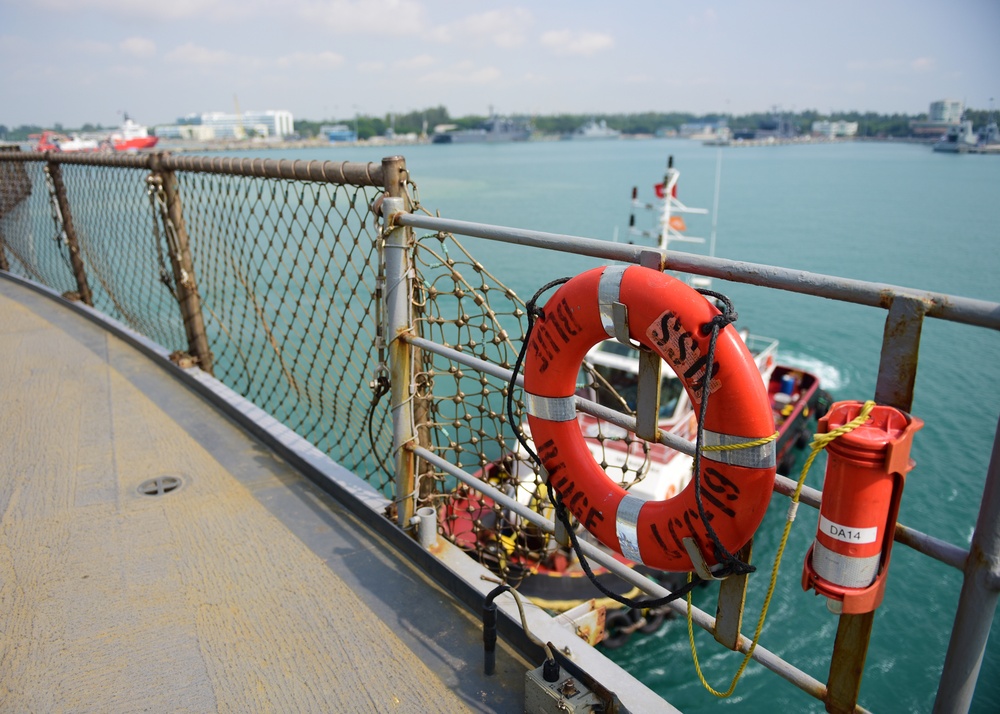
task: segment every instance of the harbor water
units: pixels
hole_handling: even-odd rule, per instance
[[[680,173],[679,198],[689,206],[711,208],[719,181],[716,256],[994,301],[1000,299],[1000,199],[1000,158],[945,155],[916,144],[852,143],[720,149],[682,140],[622,140],[598,142],[532,142],[500,145],[420,146],[264,152],[276,158],[370,161],[395,153],[404,155],[424,207],[445,217],[611,240],[641,242],[627,233],[633,185],[649,201],[671,154]],[[990,331],[928,319],[924,324],[913,412],[927,423],[914,442],[915,469],[909,474],[901,508],[900,522],[966,548],[975,522],[1000,408],[1000,336]],[[876,712],[922,712],[932,708],[962,580],[959,572],[898,546],[894,553],[885,601],[876,616],[860,698],[860,704]],[[835,399],[870,399],[874,394],[885,311],[715,280],[713,286],[734,300],[741,326],[780,340],[780,361],[814,371]],[[822,705],[754,663],[749,666],[733,696],[720,702],[697,680],[684,619],[674,618],[652,636],[638,636],[609,655],[683,711],[714,711],[734,704],[741,712],[822,711]],[[824,682],[837,625],[822,599],[800,589],[802,562],[816,528],[817,512],[803,507],[792,533],[760,644]],[[465,238],[460,240],[490,271],[526,298],[547,281],[594,266],[594,261]],[[754,560],[760,572],[751,578],[744,632],[753,633],[782,528],[786,501],[776,497],[755,541]],[[704,674],[715,689],[726,690],[742,656],[722,650],[700,630],[695,637]],[[995,637],[988,645],[972,712],[1000,712],[1000,644]],[[687,233],[711,238],[713,218],[689,216]],[[714,588],[697,591],[695,603],[714,613]],[[820,459],[806,483],[820,489],[824,470]],[[637,225],[652,227],[652,216],[637,215]],[[705,252],[705,247],[679,245],[678,250]]]

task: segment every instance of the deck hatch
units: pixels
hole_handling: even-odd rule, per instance
[[[150,496],[159,496],[176,490],[183,485],[183,481],[180,477],[176,476],[165,475],[144,481],[138,486],[137,490],[140,494]]]

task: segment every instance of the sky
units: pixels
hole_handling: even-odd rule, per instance
[[[938,98],[960,99],[973,108],[989,109],[991,96],[1000,100],[1000,0],[842,0],[838,2],[719,0],[712,2],[665,0],[497,0],[0,0],[0,124],[78,127],[85,123],[117,125],[125,112],[143,124],[166,124],[192,112],[285,109],[297,119],[317,120],[402,113],[442,105],[454,116],[489,113],[528,115],[629,113],[642,111],[741,114],[779,109],[919,114]]]

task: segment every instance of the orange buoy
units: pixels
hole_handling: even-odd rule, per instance
[[[659,354],[681,380],[694,405],[700,404],[704,382],[708,379],[710,396],[707,409],[703,445],[737,445],[773,436],[775,428],[767,393],[757,367],[745,344],[731,325],[718,334],[713,364],[707,365],[709,339],[700,329],[720,313],[707,299],[683,282],[655,270],[637,266],[610,266],[586,271],[564,284],[548,301],[531,334],[523,373],[529,422],[537,452],[564,504],[599,541],[630,559],[662,570],[683,572],[694,569],[683,539],[692,538],[709,566],[718,562],[711,538],[699,514],[693,481],[675,497],[660,501],[645,501],[627,492],[604,473],[588,449],[576,417],[574,391],[583,359],[592,346],[627,330],[629,339]],[[774,441],[746,448],[702,452],[699,480],[704,510],[721,544],[732,553],[747,543],[763,519],[776,475]],[[615,316],[625,313],[627,325],[615,325]]]

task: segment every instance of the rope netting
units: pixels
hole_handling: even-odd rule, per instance
[[[0,241],[3,245],[4,256],[12,272],[46,285],[61,293],[77,289],[72,271],[68,266],[69,256],[60,216],[53,213],[53,206],[46,185],[45,165],[36,163],[15,163],[1,162],[0,167]]]
[[[390,497],[395,499],[389,403],[376,392],[376,375],[388,374],[386,350],[378,347],[380,264],[378,219],[372,208],[384,192],[377,187],[218,172],[176,171],[176,181],[197,287],[216,377]],[[95,162],[61,164],[66,196],[95,307],[172,351],[187,351],[188,343],[178,303],[178,275],[170,264],[180,226],[167,208],[162,177],[146,168],[102,165]],[[553,515],[544,480],[518,447],[504,409],[508,382],[426,351],[417,350],[413,381],[417,435],[421,445],[549,517]],[[449,234],[433,233],[414,238],[414,332],[422,337],[510,371],[527,325],[524,302]],[[524,575],[568,556],[548,535],[447,475],[419,463],[416,505],[436,507],[442,533],[513,585]],[[0,244],[12,272],[64,293],[77,290],[55,193],[45,161],[0,162]],[[589,434],[598,462],[625,486],[635,482],[648,470],[653,445],[595,419]],[[580,372],[580,394],[632,414],[635,395],[616,382],[614,371],[599,367]],[[524,408],[519,387],[514,394],[515,418],[524,424]],[[414,212],[422,210],[415,184],[406,183]]]
[[[515,425],[511,426],[504,406],[510,381],[463,365],[448,358],[423,352],[415,381],[418,390],[416,406],[422,444],[443,459],[475,475],[530,508],[551,518],[554,514],[544,478],[514,437],[514,428],[527,429],[521,388],[515,387],[513,405]],[[424,338],[510,371],[514,367],[527,325],[526,305],[514,291],[496,278],[451,234],[438,233],[417,237],[414,258],[416,276],[414,297],[417,331]],[[427,467],[419,476],[418,506],[432,506],[438,511],[442,533],[508,582],[517,586],[526,574],[547,570],[576,569],[573,555],[550,536],[511,511],[446,474]],[[625,487],[636,484],[649,472],[651,452],[666,448],[653,445],[605,422],[593,418],[586,432],[597,462]],[[620,373],[610,369],[585,365],[578,378],[578,394],[634,416],[635,384],[612,383]],[[676,431],[689,437],[687,420]],[[664,404],[664,410],[672,409],[673,402]]]

